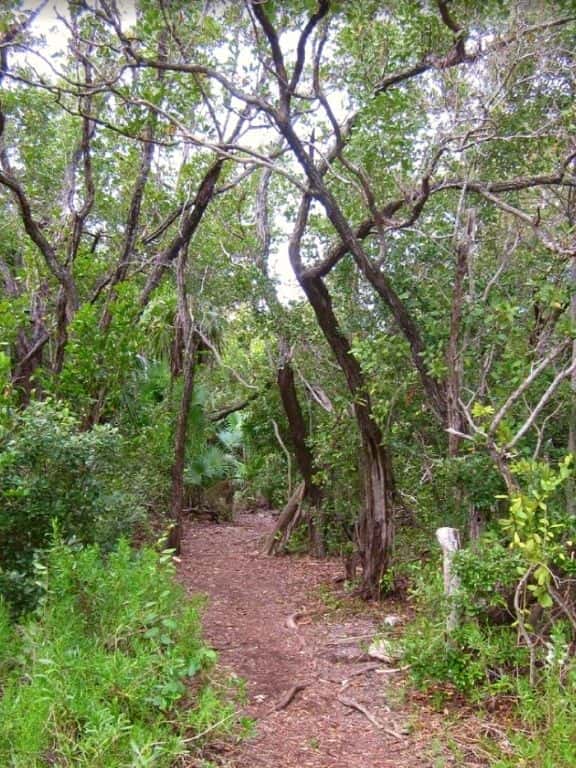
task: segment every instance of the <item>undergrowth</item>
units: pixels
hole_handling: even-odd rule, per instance
[[[33,618],[18,626],[11,625],[5,605],[0,608],[0,765],[12,768],[39,768],[51,765],[82,768],[160,768],[172,766],[178,758],[200,748],[209,737],[237,729],[234,699],[240,691],[235,683],[215,684],[207,674],[216,661],[216,654],[202,642],[198,600],[190,601],[175,580],[169,555],[146,549],[134,553],[126,542],[104,558],[97,547],[74,549],[58,542],[52,549],[45,567],[37,569],[43,596]]]
[[[490,764],[498,768],[570,768],[576,765],[576,664],[571,651],[571,629],[566,622],[557,621],[538,659],[536,681],[531,685],[529,681],[529,650],[519,639],[509,604],[510,587],[517,572],[517,557],[509,550],[490,541],[487,548],[464,551],[454,560],[461,586],[455,600],[460,624],[448,635],[446,631],[446,619],[453,606],[444,596],[441,569],[438,562],[417,565],[412,576],[412,599],[417,607],[417,617],[408,627],[401,641],[401,649],[415,685],[429,691],[432,700],[442,709],[455,689],[481,708],[503,694],[513,705],[509,715],[517,725],[507,735],[508,741],[502,755]]]
[[[33,403],[23,411],[15,411],[0,426],[0,593],[14,614],[23,614],[33,608],[39,595],[33,568],[34,562],[50,544],[54,522],[63,538],[111,549],[122,534],[128,536],[135,524],[143,520],[142,497],[134,489],[143,487],[134,481],[134,461],[127,458],[128,444],[116,428],[109,425],[98,425],[88,430],[82,429],[79,419],[62,403],[47,400]]]

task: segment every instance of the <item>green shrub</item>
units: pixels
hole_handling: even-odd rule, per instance
[[[456,598],[459,609],[461,624],[448,637],[446,633],[446,621],[451,605],[444,595],[440,564],[420,565],[415,575],[412,596],[419,608],[418,617],[408,628],[403,641],[404,658],[411,666],[411,673],[417,685],[425,687],[434,683],[449,683],[461,691],[480,699],[495,692],[509,689],[516,674],[528,668],[528,651],[517,646],[516,632],[511,626],[512,618],[501,624],[493,624],[486,618],[491,607],[505,612],[505,601],[503,595],[514,576],[514,555],[495,547],[485,559],[482,551],[465,550],[454,559],[455,567],[461,579],[461,588]]]
[[[506,754],[491,764],[498,768],[572,768],[576,763],[576,665],[570,654],[574,629],[569,621],[557,618],[541,641],[538,656],[538,672],[536,685],[530,684],[528,672],[530,666],[529,648],[519,643],[510,604],[519,576],[524,570],[522,552],[506,547],[489,535],[475,549],[462,550],[454,558],[454,566],[460,581],[460,589],[455,598],[461,624],[447,636],[446,619],[452,606],[444,596],[440,564],[417,565],[413,574],[413,598],[418,604],[418,617],[408,628],[402,640],[403,657],[411,666],[411,674],[416,684],[425,687],[441,685],[433,694],[442,696],[442,683],[453,686],[473,700],[482,701],[502,693],[512,696],[516,703],[516,713],[523,727],[509,733]]]
[[[5,604],[0,599],[0,677],[8,665],[15,652],[16,638],[11,625],[9,612]]]
[[[491,535],[487,535],[473,548],[462,549],[455,554],[453,562],[454,570],[460,582],[457,601],[461,614],[465,617],[494,617],[498,612],[502,617],[501,623],[513,624],[515,617],[509,607],[522,569],[522,559],[520,554],[506,546]]]
[[[33,606],[36,593],[33,577],[33,560],[49,543],[54,522],[65,539],[73,538],[86,543],[99,543],[109,548],[139,518],[141,513],[134,493],[128,491],[122,475],[123,443],[117,431],[108,425],[99,425],[88,431],[82,431],[76,418],[63,406],[51,401],[32,403],[26,410],[14,417],[12,428],[4,432],[0,441],[0,592],[17,612]]]
[[[18,628],[19,642],[15,644],[5,614],[0,614],[0,765],[16,768],[39,768],[50,764],[91,768],[169,767],[179,755],[188,754],[187,741],[201,744],[193,738],[209,728],[216,732],[232,727],[235,706],[223,700],[208,683],[205,672],[215,663],[215,653],[204,645],[200,634],[199,603],[188,600],[182,588],[174,582],[170,557],[147,549],[135,553],[123,542],[104,559],[96,546],[78,550],[59,543],[53,547],[42,575],[43,596],[34,618]],[[193,696],[187,683],[196,679]]]

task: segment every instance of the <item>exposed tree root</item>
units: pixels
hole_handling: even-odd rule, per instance
[[[283,695],[275,706],[270,710],[269,714],[278,711],[282,710],[289,706],[298,693],[305,689],[308,685],[308,683],[300,683],[293,686]]]
[[[382,663],[371,663],[360,669],[351,671],[346,677],[345,679],[347,679],[365,674],[371,672],[382,669]]]
[[[320,611],[314,610],[312,611],[299,611],[292,614],[287,618],[285,623],[288,628],[296,631],[299,627],[298,621],[303,618],[317,614]]]
[[[403,736],[395,731],[387,728],[381,724],[369,710],[356,700],[341,696],[336,698],[340,703],[347,707],[354,709],[364,715],[369,721],[374,726],[388,735],[398,740],[403,740]]]
[[[262,549],[262,553],[270,556],[281,550],[289,538],[293,529],[300,517],[301,507],[305,489],[305,485],[302,481],[297,487],[282,511],[273,530],[265,537]]]

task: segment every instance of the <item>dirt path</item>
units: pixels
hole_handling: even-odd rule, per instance
[[[242,516],[236,523],[223,525],[193,523],[186,532],[180,571],[181,578],[191,593],[206,592],[210,600],[204,619],[205,637],[219,652],[221,664],[247,681],[248,704],[245,712],[256,720],[255,736],[222,755],[223,765],[232,768],[409,768],[455,765],[450,755],[441,755],[428,743],[438,732],[431,720],[429,735],[421,717],[403,703],[402,672],[395,672],[392,664],[376,664],[365,656],[366,644],[389,609],[363,609],[361,613],[343,612],[329,585],[340,570],[337,563],[301,558],[266,558],[257,553],[258,540],[272,527],[272,517],[260,513]],[[292,692],[294,697],[282,709],[274,709],[284,704]],[[303,615],[289,622],[298,611]],[[459,765],[480,765],[474,761]],[[366,708],[364,714],[355,705]]]

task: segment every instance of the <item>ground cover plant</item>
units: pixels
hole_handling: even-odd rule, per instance
[[[0,611],[0,763],[15,768],[37,768],[48,765],[118,768],[126,766],[172,766],[181,756],[197,752],[211,735],[232,731],[236,709],[233,686],[209,681],[217,657],[201,638],[201,600],[190,601],[175,582],[171,556],[146,549],[134,552],[125,541],[104,557],[97,546],[81,548],[55,542],[45,563],[35,565],[42,596],[37,610],[17,627],[10,623],[5,606]]]

